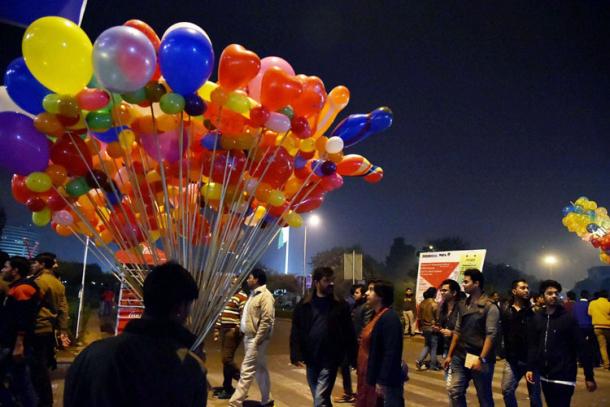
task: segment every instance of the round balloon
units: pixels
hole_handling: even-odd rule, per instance
[[[144,33],[134,28],[126,26],[117,26],[106,30],[96,40],[93,47],[93,62],[96,78],[101,85],[113,92],[132,92],[144,87],[153,76],[156,66],[156,54],[154,46]]]
[[[49,158],[49,143],[45,136],[35,128],[32,119],[20,113],[8,112],[0,112],[0,157],[1,155],[0,165],[9,171],[21,175],[26,175],[36,171],[44,171],[47,166]]]
[[[193,93],[199,89],[211,75],[214,62],[214,53],[209,37],[200,31],[193,28],[181,27],[171,31],[164,36],[159,51],[159,63],[162,75],[174,92],[184,95]]]
[[[92,44],[85,32],[77,25],[71,21],[61,17],[49,16],[35,20],[27,29],[22,40],[22,50],[24,59],[31,73],[43,85],[57,93],[66,94],[74,94],[83,88],[90,80],[93,72],[92,59]]]
[[[5,73],[4,81],[10,98],[20,107],[26,111],[33,114],[43,113],[44,109],[42,105],[42,101],[46,95],[52,92],[35,79],[27,67],[24,59],[20,57],[14,60],[9,64]]]

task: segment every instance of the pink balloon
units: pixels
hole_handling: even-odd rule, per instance
[[[72,224],[74,220],[72,215],[71,215],[69,211],[65,210],[61,210],[59,211],[54,213],[52,219],[53,222],[57,224],[66,226]]]
[[[164,161],[171,163],[178,161],[180,157],[179,131],[178,129],[160,133],[157,137],[153,134],[140,134],[140,144],[149,156],[150,155],[155,160],[159,162]],[[187,134],[183,131],[183,152],[186,150],[188,141]]]
[[[266,57],[261,60],[261,67],[256,77],[249,82],[248,86],[248,90],[249,96],[255,100],[260,102],[262,80],[265,72],[271,67],[276,66],[286,73],[290,75],[295,75],[295,72],[291,65],[285,60],[279,57],[272,56]]]

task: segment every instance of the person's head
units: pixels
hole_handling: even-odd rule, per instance
[[[582,299],[586,299],[587,301],[590,297],[590,292],[587,290],[581,290],[580,297]]]
[[[31,265],[31,270],[34,274],[38,273],[43,270],[52,270],[55,263],[55,260],[51,257],[39,254],[32,260]]]
[[[481,271],[477,269],[468,269],[464,271],[464,278],[462,284],[464,290],[467,294],[471,294],[478,291],[476,290],[482,291],[484,286],[484,279],[483,275]]]
[[[490,297],[493,302],[498,303],[500,300],[500,296],[499,292],[495,291],[491,293]]]
[[[334,290],[334,273],[331,267],[318,267],[314,269],[312,276],[312,280],[313,286],[318,296],[323,296],[332,295]]]
[[[437,289],[434,287],[429,287],[423,294],[423,298],[426,299],[433,299],[435,298],[437,293]]]
[[[566,294],[567,298],[572,301],[575,301],[576,299],[576,293],[573,291],[568,291]]]
[[[460,285],[455,280],[451,279],[446,279],[441,283],[439,291],[441,295],[444,302],[454,300],[459,300],[459,295],[461,291]]]
[[[394,300],[394,287],[391,283],[384,281],[375,281],[373,285],[369,285],[369,289],[367,293],[367,303],[373,308],[383,307],[387,307],[391,306]]]
[[[49,252],[42,252],[37,255],[39,256],[44,256],[52,258],[54,263],[52,269],[56,269],[59,267],[59,263],[57,259],[57,255],[55,253]]]
[[[544,304],[552,307],[558,305],[560,300],[559,294],[561,293],[562,289],[561,285],[557,281],[551,280],[546,280],[541,282],[539,290],[541,295],[544,299]]]
[[[406,297],[412,297],[413,295],[413,291],[411,287],[408,287],[405,289],[405,293],[404,293]]]
[[[515,300],[526,301],[530,298],[529,287],[528,282],[524,279],[518,279],[513,281],[512,285],[512,289],[511,291],[512,295]]]
[[[0,265],[3,267],[5,263],[10,257],[7,252],[0,250]]]
[[[28,275],[29,269],[29,263],[27,259],[23,257],[19,256],[13,256],[3,262],[2,267],[2,279],[7,282],[12,282],[24,278]]]
[[[353,285],[350,291],[354,300],[357,302],[364,300],[365,300],[366,294],[365,286],[362,284],[357,284]]]
[[[254,268],[250,273],[247,278],[247,283],[250,290],[253,290],[261,286],[265,285],[267,281],[267,277],[265,271],[260,268]]]
[[[599,293],[599,298],[609,299],[608,298],[608,290],[604,289],[602,289]]]
[[[171,319],[181,323],[185,322],[190,312],[190,307],[193,301],[198,298],[199,292],[196,282],[186,269],[185,269],[178,263],[170,261],[154,267],[144,281],[143,290],[143,297],[145,308],[145,313],[149,316],[156,319]]]

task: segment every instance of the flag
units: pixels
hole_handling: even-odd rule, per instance
[[[81,23],[87,2],[86,0],[47,0],[43,1],[31,0],[2,0],[0,3],[0,21],[19,26],[26,27],[39,18],[46,16],[58,16],[63,17],[72,21],[78,25]]]
[[[281,229],[278,239],[278,249],[282,248],[287,242],[289,238],[289,227],[285,227]]]

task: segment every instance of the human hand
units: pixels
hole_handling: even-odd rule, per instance
[[[13,349],[12,356],[14,361],[17,362],[21,362],[24,358],[24,349],[23,342],[21,341],[17,341]]]
[[[443,363],[443,367],[446,371],[450,366],[452,357],[448,356],[444,359]]]
[[[62,347],[66,347],[70,345],[71,343],[70,339],[67,333],[63,331],[62,331],[59,336],[60,343]]]
[[[481,360],[477,358],[473,362],[471,368],[472,371],[481,372],[483,367],[483,364]]]
[[[216,342],[220,339],[219,338],[220,334],[218,330],[214,330],[213,337],[213,341]]]
[[[533,384],[535,384],[535,380],[534,373],[531,371],[527,371],[525,376],[528,383]]]
[[[585,381],[585,383],[587,391],[592,392],[594,392],[597,388],[596,382],[593,380],[591,381]]]
[[[385,386],[378,384],[377,384],[375,388],[376,394],[381,397],[385,398],[386,393],[386,389]]]
[[[452,335],[452,331],[448,329],[441,329],[440,331],[443,336],[447,337],[451,337]]]
[[[300,361],[297,361],[293,363],[290,363],[295,367],[299,368],[303,368],[305,367],[304,363]]]

